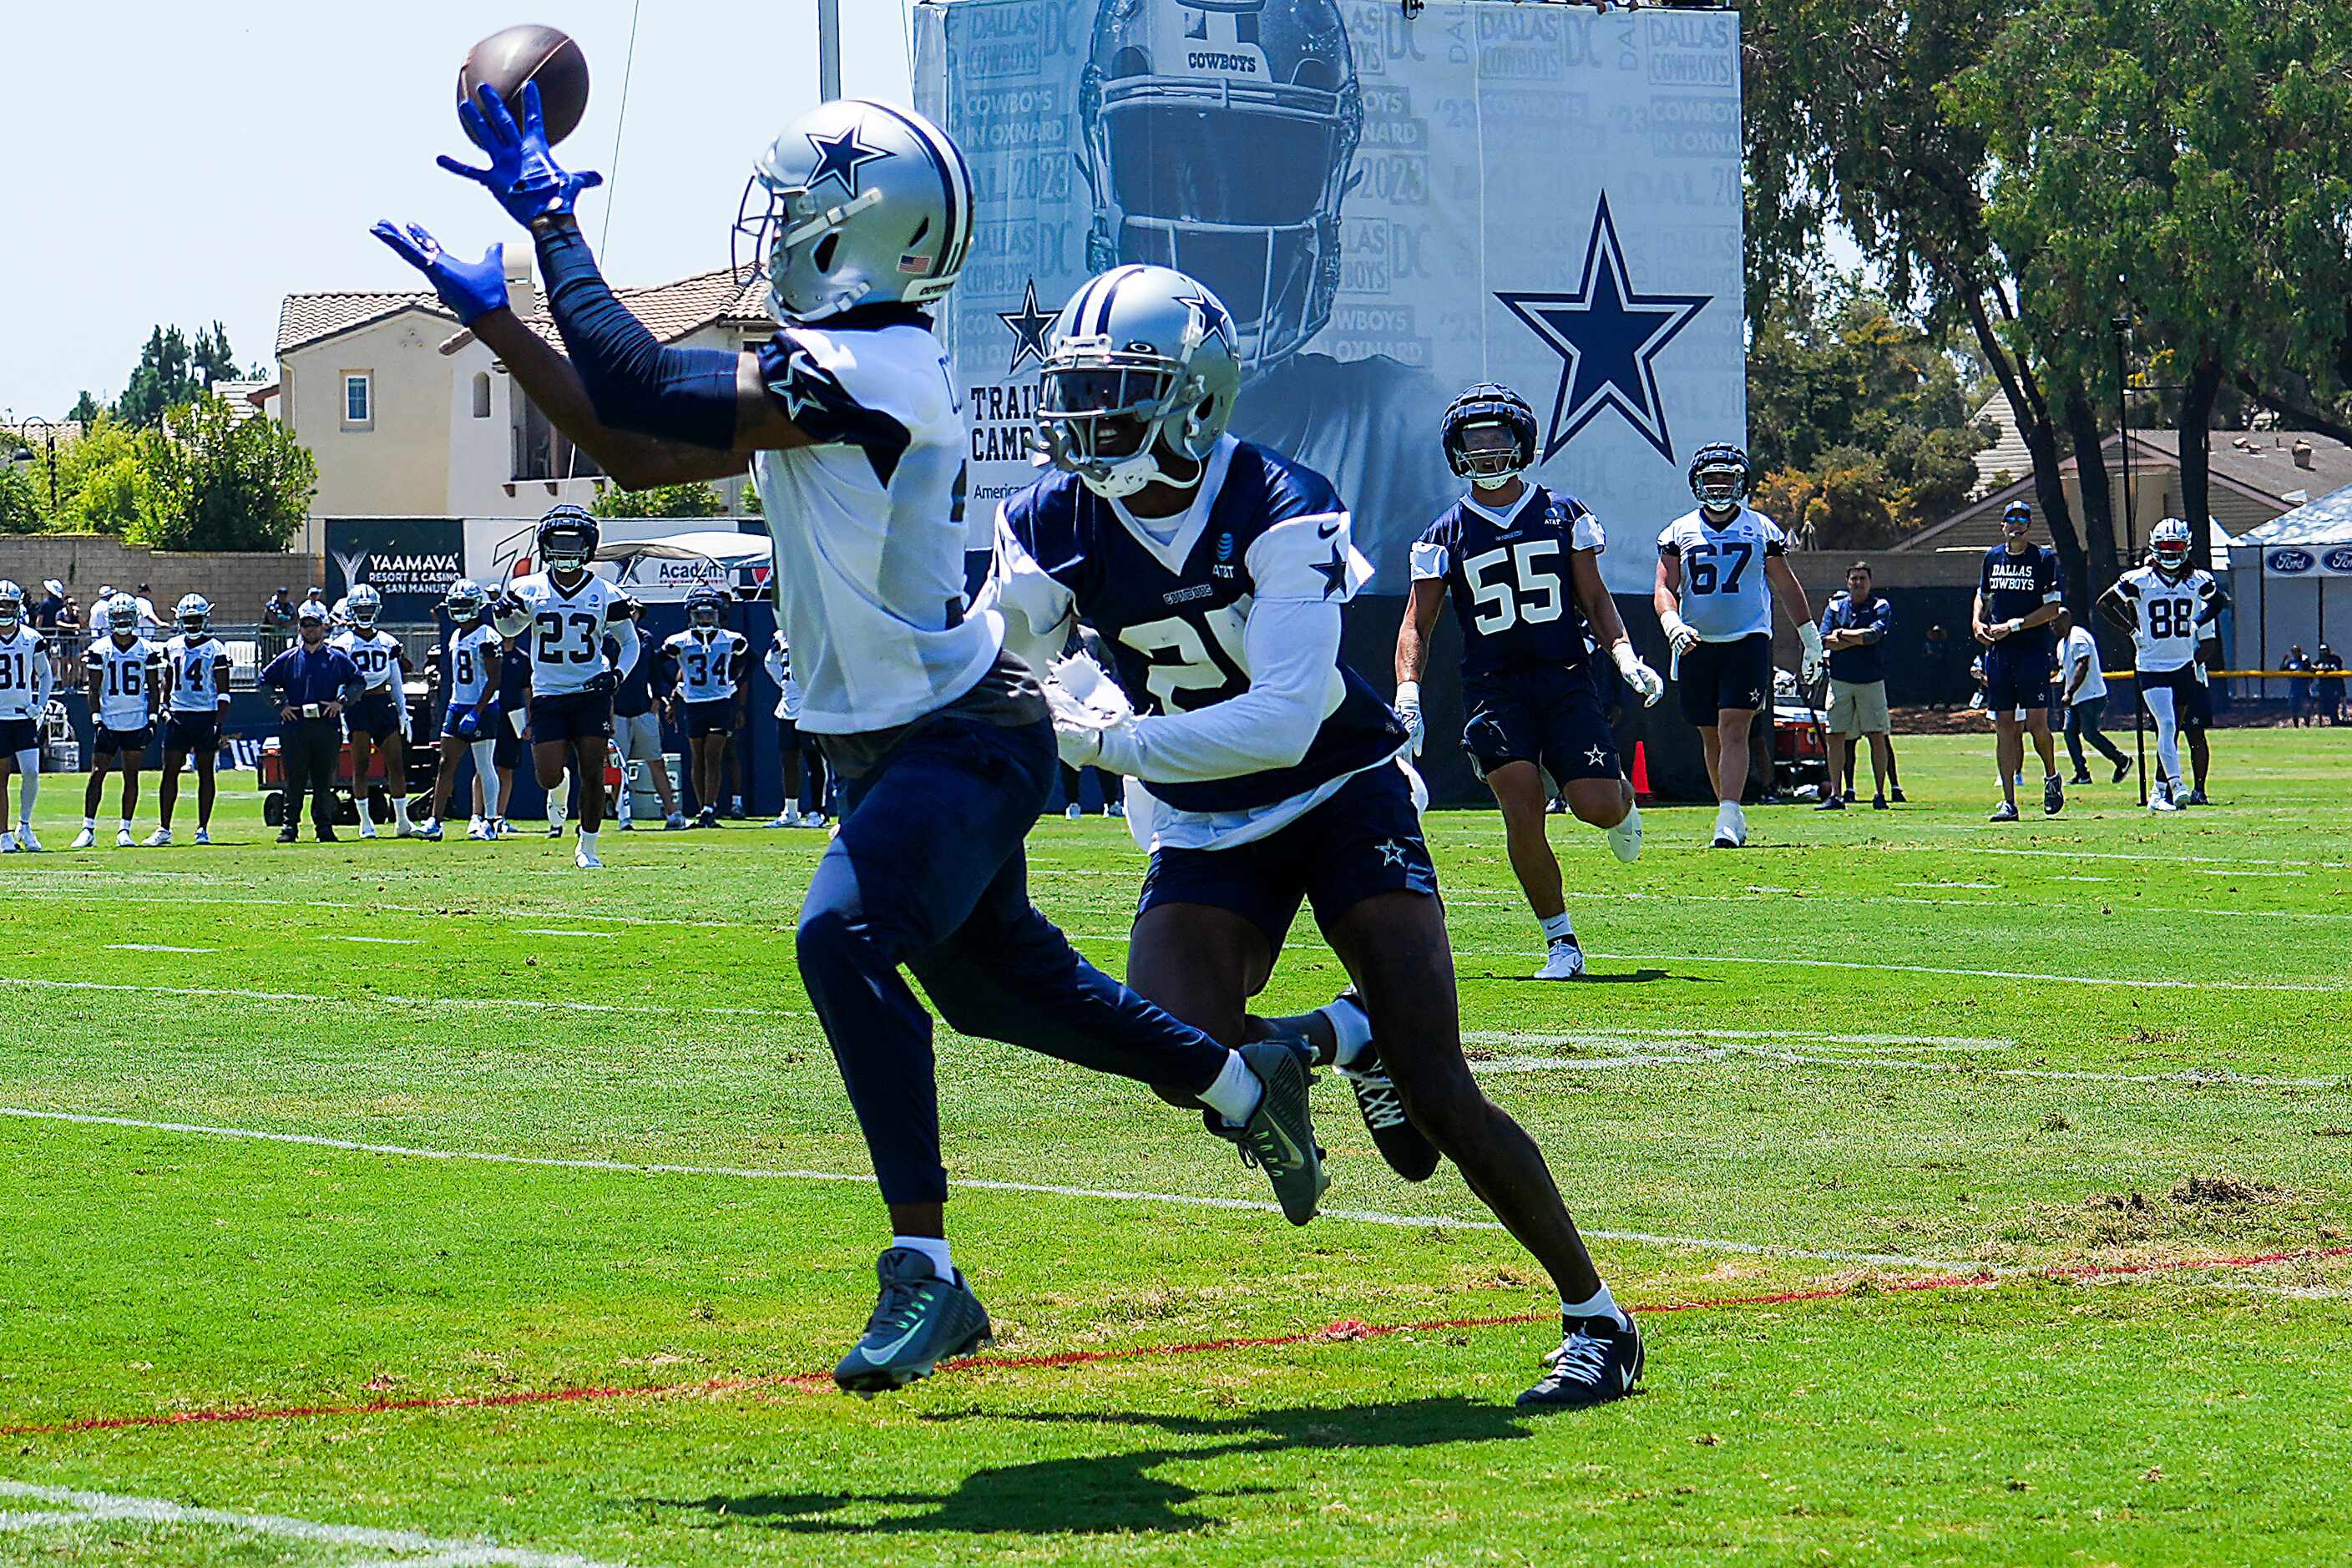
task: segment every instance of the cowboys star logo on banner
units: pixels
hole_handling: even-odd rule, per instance
[[[996,312],[998,318],[1014,336],[1014,349],[1007,375],[1017,374],[1025,363],[1034,359],[1042,368],[1046,359],[1048,333],[1058,314],[1042,310],[1039,306],[1034,279],[1031,279],[1026,284],[1024,300],[1019,309],[1011,312]]]
[[[1675,459],[1655,376],[1655,358],[1711,300],[1713,296],[1644,294],[1634,289],[1605,194],[1601,198],[1579,288],[1575,292],[1498,292],[1496,297],[1563,359],[1563,370],[1542,452],[1543,461],[1556,457],[1582,428],[1607,409],[1618,411],[1669,463]]]
[[[812,192],[829,179],[840,184],[847,196],[856,196],[858,171],[866,164],[895,155],[887,150],[867,146],[858,140],[858,127],[854,123],[836,136],[829,138],[812,132],[804,134],[818,156],[817,163],[808,179],[806,188]]]

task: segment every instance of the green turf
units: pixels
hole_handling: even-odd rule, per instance
[[[2341,1348],[2352,1328],[2352,1258],[2064,1281],[2047,1271],[2352,1247],[2352,733],[2225,732],[2213,808],[2150,819],[2120,786],[2086,789],[2058,821],[1993,826],[1989,739],[1904,742],[1910,806],[1887,815],[1759,809],[1749,851],[1705,850],[1707,812],[1654,811],[1643,860],[1621,868],[1590,829],[1554,825],[1597,984],[1525,981],[1541,954],[1488,813],[1433,816],[1474,1050],[1490,1090],[1543,1142],[1621,1298],[1654,1307],[1831,1288],[1832,1299],[1654,1314],[1647,1393],[1602,1412],[1526,1420],[1509,1405],[1551,1335],[1540,1325],[1457,1328],[1040,1368],[970,1368],[870,1405],[782,1380],[827,1367],[864,1321],[881,1220],[865,1170],[846,1102],[792,964],[791,921],[822,837],[788,832],[607,835],[605,875],[574,874],[567,843],[268,845],[251,795],[227,798],[219,846],[0,860],[0,1108],[435,1150],[453,1160],[47,1117],[1,1116],[0,1481],[470,1540],[605,1563],[895,1563],[2283,1562],[2339,1559],[2352,1507],[2352,1443]],[[1300,1232],[1256,1210],[968,1188],[950,1209],[958,1249],[1013,1357],[1543,1312],[1543,1281],[1448,1171],[1420,1188],[1387,1177],[1334,1082],[1318,1091],[1341,1211]],[[1002,1047],[941,1039],[950,1169],[969,1179],[1262,1201],[1263,1181],[1150,1096]],[[0,1563],[337,1564],[431,1558],[206,1523],[58,1520],[58,1505],[0,1491]],[[1118,824],[1052,819],[1031,842],[1040,902],[1115,971],[1141,865]],[[575,1403],[38,1434],[85,1418],[569,1389],[672,1390]],[[1263,1008],[1324,1001],[1340,973],[1303,923]],[[1894,1288],[1948,1268],[1992,1269],[1987,1287],[1927,1293]],[[45,837],[69,839],[71,785],[50,783]]]

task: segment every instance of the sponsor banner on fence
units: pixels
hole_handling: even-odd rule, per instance
[[[1437,442],[1441,412],[1465,385],[1493,378],[1516,387],[1537,409],[1541,479],[1592,506],[1611,532],[1603,572],[1613,589],[1647,590],[1659,528],[1692,505],[1683,470],[1697,445],[1745,437],[1738,16],[1433,1],[1409,20],[1393,0],[948,0],[917,8],[916,97],[968,154],[980,199],[973,256],[941,317],[968,407],[970,547],[986,549],[998,502],[1035,478],[1027,445],[1052,320],[1088,276],[1126,261],[1172,264],[1209,286],[1233,317],[1249,367],[1234,432],[1280,448],[1333,479],[1356,517],[1356,542],[1376,563],[1375,593],[1406,592],[1408,543],[1461,492]]]
[[[2263,555],[2263,571],[2273,577],[2311,577],[2352,576],[2352,544],[2266,546]]]
[[[746,589],[766,590],[770,567],[738,572],[727,569],[706,558],[677,559],[641,556],[622,562],[600,562],[594,569],[647,603],[682,602],[692,589],[708,583],[734,593]],[[462,525],[465,573],[494,594],[506,580],[538,569],[532,554],[538,523],[531,518],[467,519]],[[664,539],[679,535],[730,531],[756,534],[763,531],[740,520],[719,519],[612,519],[599,522],[604,546]]]
[[[346,596],[352,586],[364,583],[377,589],[384,597],[383,618],[388,622],[427,621],[453,582],[464,574],[463,533],[458,524],[446,519],[413,518],[381,520],[336,518],[326,521],[328,568],[325,584],[329,604]]]

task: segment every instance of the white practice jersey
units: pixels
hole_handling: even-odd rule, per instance
[[[2070,629],[2062,649],[2061,694],[2071,689],[2078,671],[2082,673],[2082,683],[2072,699],[2078,703],[2106,697],[2107,690],[2095,639],[2086,628],[2077,626]]]
[[[666,657],[676,661],[679,696],[688,703],[730,700],[736,695],[740,668],[748,654],[748,639],[733,630],[691,627],[668,637],[662,647]]]
[[[398,638],[383,631],[352,628],[336,633],[330,645],[346,653],[360,671],[366,690],[372,692],[395,687],[403,645]]]
[[[2194,568],[2177,581],[2168,581],[2151,565],[2144,565],[2119,577],[2115,589],[2132,611],[2137,668],[2152,673],[2174,671],[2193,662],[2199,640],[2210,634],[2205,627],[2218,611],[2218,584],[2210,573]]]
[[[99,672],[100,720],[109,729],[125,731],[146,728],[150,721],[149,693],[152,674],[149,667],[158,655],[156,646],[143,638],[134,639],[128,647],[121,647],[110,636],[92,644],[85,657],[86,668]]]
[[[494,629],[482,624],[453,633],[447,644],[448,668],[446,700],[450,707],[476,707],[486,701],[498,679],[501,658],[501,639]]]
[[[229,657],[226,643],[209,634],[192,638],[184,634],[172,637],[163,646],[163,661],[171,712],[181,714],[213,714],[228,700],[224,663]]]
[[[592,572],[567,592],[544,573],[516,579],[509,591],[528,607],[530,622],[520,633],[530,664],[532,694],[536,699],[577,694],[604,670],[625,676],[635,662],[640,644],[634,622],[619,610],[620,593],[612,583]],[[621,657],[617,667],[609,661],[602,647],[608,634],[618,643]]]
[[[789,647],[782,632],[774,636],[763,659],[764,669],[780,692],[773,715],[780,720],[797,721],[802,703],[802,690],[793,673]]]
[[[1672,521],[1658,536],[1661,554],[1679,558],[1682,582],[1678,612],[1705,642],[1732,642],[1772,630],[1772,600],[1765,563],[1769,557],[1786,553],[1787,536],[1772,520],[1744,506],[1723,527],[1717,529],[1698,508]]]
[[[20,625],[13,634],[0,639],[0,719],[23,720],[41,718],[54,684],[54,669],[45,639],[29,626]]]
[[[820,445],[760,453],[751,468],[773,535],[780,627],[791,647],[803,696],[798,723],[817,733],[855,734],[897,727],[932,712],[970,690],[995,662],[1002,645],[1002,624],[992,616],[965,614],[964,525],[954,518],[953,487],[964,461],[965,426],[943,346],[928,327],[910,321],[870,330],[787,329],[760,353],[763,377],[784,414]]]

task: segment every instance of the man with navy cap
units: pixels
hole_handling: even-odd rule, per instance
[[[296,616],[299,641],[277,657],[262,673],[260,688],[277,693],[280,704],[282,763],[285,776],[285,813],[278,843],[295,843],[304,795],[309,793],[317,839],[329,842],[338,839],[333,827],[334,796],[343,737],[342,714],[346,705],[358,700],[365,681],[351,656],[328,644],[329,608],[314,597],[300,605]]]

